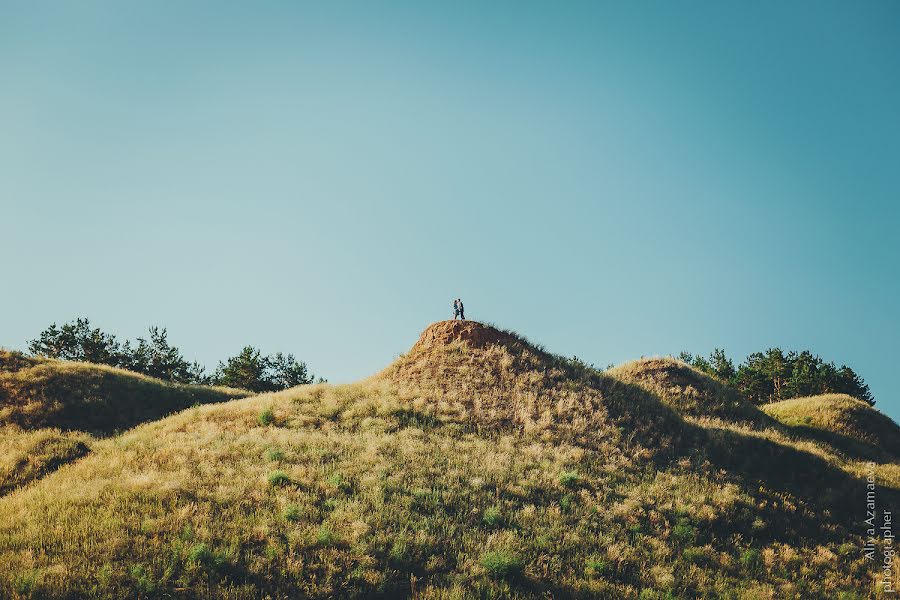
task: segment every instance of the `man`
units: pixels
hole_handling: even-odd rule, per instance
[[[455,299],[453,302],[454,320],[456,320],[460,315],[459,300]]]
[[[465,320],[464,311],[464,307],[463,303],[461,299],[457,299],[456,303],[457,303],[459,315],[460,315],[461,320]]]

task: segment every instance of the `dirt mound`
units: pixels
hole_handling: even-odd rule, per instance
[[[412,352],[430,349],[437,346],[445,346],[457,342],[464,342],[473,348],[483,348],[493,345],[506,345],[520,343],[519,338],[490,326],[478,322],[466,320],[447,320],[434,323],[425,329],[412,349]]]

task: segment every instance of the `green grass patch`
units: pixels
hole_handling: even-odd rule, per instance
[[[523,570],[524,566],[522,559],[512,552],[500,550],[501,551],[489,551],[482,556],[481,563],[482,566],[490,577],[501,579],[512,579],[520,576]]]
[[[498,528],[503,526],[504,522],[503,514],[500,506],[495,505],[488,508],[483,512],[482,519],[483,523],[490,528]]]
[[[301,520],[302,516],[302,511],[299,505],[295,504],[288,504],[285,508],[284,512],[284,516],[287,521],[292,522],[296,522]]]
[[[257,420],[260,426],[269,426],[275,422],[275,417],[274,410],[270,407],[261,411],[258,416]]]
[[[559,483],[564,487],[570,489],[575,489],[580,485],[581,481],[581,477],[578,472],[572,471],[565,471],[559,475]]]
[[[269,484],[274,487],[286,486],[292,483],[292,481],[288,474],[281,470],[277,470],[270,473],[267,478]]]

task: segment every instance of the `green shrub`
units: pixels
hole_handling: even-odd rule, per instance
[[[268,475],[268,481],[271,486],[285,486],[290,484],[291,480],[289,476],[283,471],[279,470],[273,472]]]
[[[300,506],[296,504],[290,504],[286,506],[284,512],[284,516],[286,520],[292,522],[296,522],[300,520],[302,516],[302,512]]]
[[[258,423],[262,426],[267,426],[275,422],[275,416],[274,412],[272,408],[267,408],[261,412],[258,417]]]
[[[141,594],[153,594],[156,590],[156,584],[151,575],[143,565],[135,565],[129,570],[134,583],[135,589]]]
[[[748,549],[743,551],[740,557],[740,563],[747,571],[752,572],[758,571],[762,564],[761,555],[759,551],[754,549]]]
[[[696,530],[688,521],[682,520],[673,528],[671,536],[674,543],[680,546],[694,545],[696,539]]]
[[[350,494],[353,492],[353,484],[345,478],[341,473],[336,472],[328,477],[327,482],[343,493]]]
[[[495,528],[503,526],[503,518],[501,508],[497,505],[487,508],[483,513],[482,520],[487,527]]]
[[[392,545],[389,552],[389,557],[393,563],[399,565],[406,564],[408,560],[409,549],[406,541],[401,539],[402,540],[395,540]]]
[[[318,530],[316,539],[318,544],[322,546],[330,546],[335,544],[337,540],[337,536],[329,527],[322,525]]]
[[[203,543],[199,543],[192,546],[189,550],[187,556],[187,562],[194,563],[205,565],[212,561],[212,554],[207,545]]]
[[[694,547],[689,547],[682,550],[681,557],[684,562],[700,566],[705,564],[708,558],[706,553],[702,548]]]
[[[190,547],[187,554],[187,561],[189,564],[196,565],[207,571],[211,572],[220,570],[226,564],[226,557],[222,554],[213,552],[205,543],[199,543]]]
[[[266,455],[268,460],[277,462],[283,460],[284,456],[283,451],[277,448],[271,448],[267,450]]]
[[[581,481],[581,477],[577,472],[573,471],[567,471],[560,474],[559,479],[560,484],[564,487],[571,489],[577,488]]]
[[[481,564],[485,569],[490,577],[504,579],[508,579],[516,577],[521,574],[524,566],[523,561],[513,553],[505,551],[491,551],[484,554],[481,560]]]
[[[607,567],[607,563],[602,557],[592,556],[587,559],[584,572],[586,577],[592,578],[594,577],[598,577],[606,571]]]
[[[31,595],[35,589],[38,575],[38,571],[33,569],[14,578],[13,583],[13,587],[18,594],[25,596]]]

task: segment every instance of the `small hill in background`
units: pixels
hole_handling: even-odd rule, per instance
[[[774,424],[773,420],[757,407],[744,398],[735,390],[695,368],[681,361],[670,358],[646,358],[618,366],[606,372],[610,376],[634,383],[656,395],[668,405],[683,414],[695,417],[712,417],[739,422],[745,422],[760,426],[770,426]]]
[[[247,396],[249,392],[226,388],[176,384],[101,365],[63,361],[28,356],[18,352],[0,350],[0,497],[46,475],[64,465],[88,454],[95,441],[94,436],[108,436],[191,406]]]
[[[0,425],[15,425],[24,429],[35,429],[47,427],[82,431],[97,435],[107,435],[197,404],[203,404],[247,396],[248,392],[236,389],[171,383],[119,369],[102,365],[28,357],[16,352],[0,351]]]
[[[762,410],[772,417],[806,435],[822,439],[842,448],[851,453],[873,454],[877,455],[886,453],[894,459],[900,458],[900,427],[892,420],[864,402],[846,395],[838,394],[828,394],[809,397],[790,399],[761,406]]]
[[[306,597],[529,598],[872,597],[879,573],[860,553],[864,540],[859,511],[868,469],[875,469],[881,506],[895,506],[900,498],[900,467],[887,453],[869,465],[870,457],[750,408],[722,384],[676,361],[652,358],[603,372],[547,352],[515,334],[473,322],[447,321],[430,325],[410,351],[373,377],[348,385],[319,384],[199,406],[90,443],[92,451],[0,498],[0,595],[15,598],[287,598]],[[21,439],[22,449],[75,443],[54,432]],[[891,429],[874,431],[867,444],[880,447]]]

